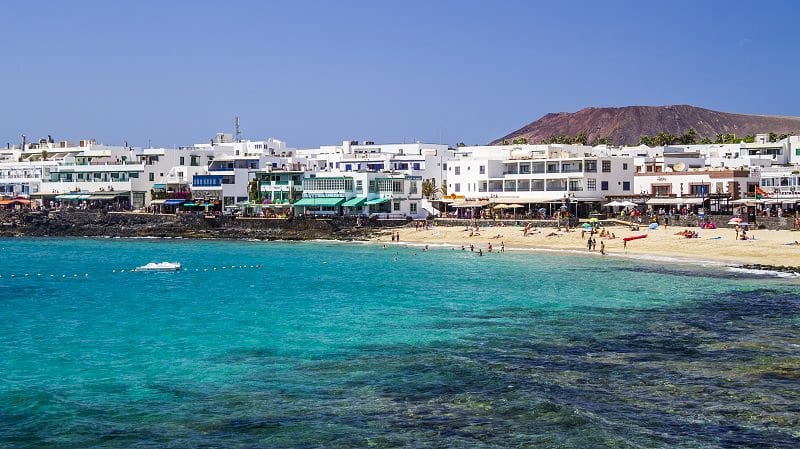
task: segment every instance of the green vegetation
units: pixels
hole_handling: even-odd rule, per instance
[[[581,132],[574,136],[562,135],[552,135],[545,139],[540,143],[544,144],[581,144],[586,145],[588,141],[588,137],[585,133]]]
[[[434,198],[436,194],[440,193],[445,194],[442,187],[436,187],[433,180],[424,180],[421,187],[421,191],[424,198],[430,199]]]

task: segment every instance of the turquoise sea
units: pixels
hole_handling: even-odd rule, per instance
[[[800,448],[800,282],[737,272],[718,267],[514,250],[480,257],[468,250],[322,242],[298,243],[139,239],[0,239],[0,448],[754,448]],[[175,273],[129,272],[134,267],[156,261],[181,261],[185,270]]]

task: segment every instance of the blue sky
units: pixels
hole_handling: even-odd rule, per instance
[[[649,1],[555,2],[517,1],[202,1],[75,1],[63,2],[24,1],[0,3],[0,56],[3,62],[0,93],[0,140],[16,144],[23,133],[31,140],[51,134],[56,140],[90,138],[110,144],[173,146],[206,141],[218,131],[232,132],[234,116],[239,115],[245,139],[279,138],[298,148],[351,140],[486,143],[550,112],[573,111],[592,106],[689,104],[729,112],[800,116],[800,39],[794,24],[800,10],[798,2]]]

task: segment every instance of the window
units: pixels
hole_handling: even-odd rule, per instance
[[[603,160],[602,163],[602,172],[611,172],[611,161],[609,160]]]
[[[652,192],[654,196],[669,196],[671,193],[671,184],[669,185],[653,185],[652,188]]]
[[[458,166],[454,168],[455,172],[455,175],[460,175],[460,167]]]
[[[690,187],[690,193],[693,195],[706,195],[708,192],[708,185],[704,184],[691,184]]]
[[[587,178],[587,190],[590,191],[596,191],[596,179],[594,178]]]
[[[361,180],[357,180],[356,183],[356,191],[357,193],[361,193],[363,188],[363,181]]]
[[[627,163],[623,163],[622,166],[623,166],[623,170],[628,170],[628,165]]]
[[[623,191],[629,191],[631,190],[631,186],[629,181],[623,181],[622,185]]]
[[[409,185],[409,194],[417,194],[418,192],[417,182],[416,181],[412,181]]]
[[[399,201],[393,203],[393,211],[395,212],[399,212],[401,208],[401,204]]]
[[[485,166],[481,165],[479,168],[479,173],[481,174],[485,174]]]
[[[154,181],[154,173],[150,172],[152,173],[149,173],[149,181]]]
[[[179,165],[185,165],[185,157],[181,156],[179,159]]]
[[[413,163],[413,170],[420,170],[420,163],[416,162],[418,163]]]
[[[460,192],[461,190],[461,188],[460,183],[455,183],[454,191],[456,192]]]
[[[410,213],[415,214],[417,213],[417,203],[410,203]]]
[[[597,173],[597,161],[592,160],[589,160],[585,161],[585,172]]]
[[[604,191],[608,191],[608,181],[601,181],[601,190]]]

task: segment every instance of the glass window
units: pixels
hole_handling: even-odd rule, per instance
[[[400,211],[401,202],[394,202],[393,205],[393,211],[398,212]]]
[[[454,191],[456,192],[460,192],[461,190],[461,188],[460,183],[455,183],[454,187]]]
[[[631,186],[629,181],[623,181],[622,187],[623,189],[623,191],[629,191],[631,190]]]
[[[608,181],[601,181],[601,190],[604,191],[608,191]]]
[[[457,166],[453,169],[455,170],[455,175],[460,175],[460,168],[461,167]]]
[[[609,160],[603,160],[602,163],[602,172],[611,172],[611,161]]]
[[[410,211],[412,214],[416,214],[417,212],[417,203],[410,203]]]
[[[590,191],[596,191],[596,179],[594,178],[587,178],[587,190]]]
[[[481,165],[479,168],[479,173],[481,174],[485,174],[485,166]]]

